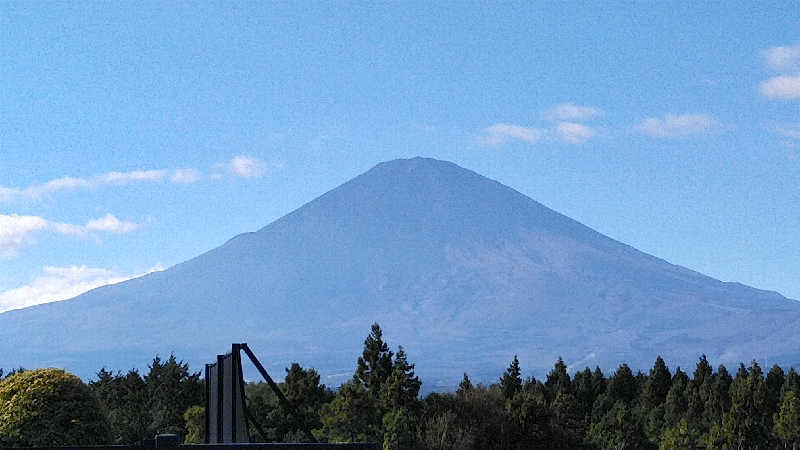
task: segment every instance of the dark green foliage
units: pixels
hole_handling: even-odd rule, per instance
[[[384,449],[436,450],[607,449],[690,449],[727,450],[800,448],[800,375],[792,368],[786,372],[775,364],[766,375],[755,361],[748,367],[742,364],[733,379],[723,365],[715,372],[704,354],[690,376],[678,367],[672,376],[663,358],[658,357],[649,373],[634,372],[624,363],[607,379],[599,367],[571,374],[560,357],[541,383],[532,376],[524,378],[516,355],[497,384],[473,384],[466,372],[454,393],[432,393],[424,399],[419,398],[421,383],[402,346],[393,356],[376,323],[367,339],[353,379],[335,393],[320,383],[319,373],[296,364],[286,369],[286,378],[279,386],[294,407],[286,409],[266,383],[246,384],[247,409],[265,431],[263,437],[251,426],[254,441],[299,442],[315,439],[336,442],[375,442]],[[135,443],[152,437],[158,430],[183,432],[187,443],[199,442],[203,438],[205,421],[200,380],[173,357],[163,362],[157,356],[144,379],[134,369],[123,375],[102,369],[90,386],[94,406],[84,406],[109,425],[96,431],[99,437],[110,430],[102,443]],[[0,446],[23,442],[20,436],[35,436],[29,431],[14,431],[14,424],[29,417],[24,410],[0,416]],[[58,417],[70,416],[68,407],[37,424],[45,436],[57,427]],[[2,402],[3,389],[9,381],[32,373],[20,369],[0,383],[0,411],[18,401]]]
[[[95,445],[107,443],[110,439],[110,428],[100,406],[88,387],[79,378],[60,369],[37,369],[28,371],[18,372],[5,378],[0,384],[0,445],[15,447],[40,446]]]
[[[800,399],[796,393],[791,390],[787,390],[782,394],[780,405],[779,412],[774,414],[774,434],[777,439],[784,448],[795,448],[800,447]]]
[[[407,360],[406,354],[402,346],[400,346],[394,360],[392,372],[384,384],[381,394],[381,406],[387,410],[403,408],[413,413],[417,412],[419,408],[417,399],[421,385],[421,382],[414,372],[414,364],[410,364]]]
[[[640,418],[634,413],[634,409],[621,400],[614,403],[612,407],[595,422],[591,426],[587,433],[587,440],[597,448],[605,450],[620,449],[650,449],[655,447],[646,437]]]
[[[623,363],[609,380],[607,390],[609,397],[614,401],[621,401],[629,405],[636,398],[638,391],[637,379],[633,375],[632,371],[627,365]]]
[[[384,415],[383,420],[384,435],[383,442],[383,450],[410,450],[415,448],[417,439],[418,418],[416,414],[403,407],[393,409]]]
[[[767,410],[774,411],[778,410],[781,400],[781,392],[785,379],[785,375],[783,369],[776,364],[770,370],[767,374],[765,382],[767,390]]]
[[[130,370],[125,376],[120,373],[114,374],[102,368],[97,375],[98,379],[89,383],[90,388],[103,406],[111,426],[113,443],[122,444],[128,444],[140,442],[153,436],[151,427],[152,421],[149,392],[145,382],[136,370]]]
[[[521,372],[517,355],[514,355],[513,360],[500,379],[500,385],[504,396],[507,400],[511,399],[522,390],[522,383]]]
[[[149,427],[151,437],[158,433],[170,433],[182,434],[185,428],[184,413],[190,406],[203,404],[203,386],[199,372],[193,373],[189,372],[188,364],[177,360],[173,354],[164,362],[157,355],[149,367],[149,372],[144,378],[147,390],[149,411],[152,421]]]
[[[650,371],[649,376],[645,384],[645,400],[648,406],[653,408],[665,402],[671,385],[672,377],[669,370],[661,356],[658,356],[654,365]]]
[[[558,394],[567,394],[572,392],[571,380],[567,371],[567,367],[560,356],[554,365],[554,367],[547,376],[545,383],[544,383],[547,388],[548,395],[548,399],[552,401]]]
[[[377,400],[361,382],[352,381],[341,386],[334,400],[321,408],[321,419],[322,427],[313,433],[319,438],[331,442],[382,442],[382,417]]]
[[[757,363],[754,360],[749,370],[740,368],[731,387],[731,409],[723,418],[720,433],[720,441],[729,448],[743,447],[747,448],[751,447],[766,448],[770,441],[770,429],[767,414],[771,414],[767,408],[767,389],[763,374]]]
[[[465,372],[463,376],[463,378],[459,385],[457,392],[457,393],[462,394],[471,391],[473,388],[473,386],[466,372]]]
[[[383,384],[392,372],[392,353],[389,349],[388,345],[382,340],[382,331],[378,323],[374,323],[371,328],[371,332],[365,340],[362,356],[358,358],[357,367],[354,377],[356,380],[364,385],[373,397],[377,398],[380,394]]]
[[[248,410],[267,435],[261,437],[255,427],[251,427],[252,441],[257,442],[282,442],[309,441],[314,437],[309,433],[322,427],[320,412],[323,405],[334,399],[334,393],[323,384],[319,384],[320,376],[314,369],[304,369],[297,363],[293,363],[290,368],[285,369],[286,377],[279,387],[291,405],[289,410],[279,400],[268,384],[264,382],[247,384],[245,388]]]

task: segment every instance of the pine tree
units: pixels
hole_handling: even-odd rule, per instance
[[[400,346],[394,360],[392,372],[384,384],[381,394],[381,403],[384,408],[389,411],[401,408],[404,408],[412,413],[418,411],[418,394],[421,386],[421,382],[414,372],[414,364],[410,364],[407,360],[407,356],[402,346]]]
[[[632,403],[637,396],[638,390],[637,381],[628,365],[624,363],[619,366],[619,367],[613,376],[609,379],[607,388],[610,398],[616,401],[621,401],[628,404]]]
[[[730,409],[730,387],[733,381],[725,366],[720,365],[717,370],[712,387],[712,394],[708,407],[707,405],[708,414],[713,424],[721,424],[722,418]]]
[[[785,375],[781,367],[775,364],[767,374],[765,382],[767,390],[767,409],[769,412],[768,417],[771,423],[772,414],[777,413],[781,402],[781,392],[785,379]]]
[[[754,360],[749,370],[742,364],[731,387],[731,409],[723,418],[722,422],[721,433],[722,438],[728,447],[736,448],[738,446],[745,448],[751,447],[756,448],[766,448],[769,444],[770,430],[767,425],[766,411],[767,391],[762,371]]]
[[[784,392],[781,399],[780,410],[774,417],[774,434],[785,448],[795,448],[800,447],[800,400],[794,391],[789,390]]]
[[[380,394],[382,386],[392,371],[392,353],[389,349],[388,345],[382,340],[382,331],[378,323],[374,323],[371,328],[371,332],[364,341],[364,349],[361,356],[358,360],[358,364],[354,379],[364,385],[374,398],[378,398]]]
[[[517,355],[515,354],[512,362],[500,380],[500,384],[504,397],[508,400],[512,399],[515,395],[521,391],[522,387],[521,371],[520,370],[519,363]]]
[[[783,385],[781,388],[781,396],[787,391],[792,391],[800,397],[800,374],[798,374],[794,368],[791,368],[787,374]]]
[[[667,395],[671,386],[672,376],[662,357],[658,356],[650,373],[645,385],[645,398],[647,403],[650,408],[654,408],[666,402]]]
[[[545,383],[544,383],[547,388],[548,398],[551,401],[560,393],[566,394],[571,392],[571,380],[567,370],[567,368],[561,357],[558,358],[553,368],[547,376]]]
[[[594,387],[592,381],[592,371],[587,367],[582,371],[576,373],[572,382],[572,390],[575,394],[579,409],[583,417],[590,417],[594,402],[598,394],[594,391]]]
[[[313,431],[316,438],[333,442],[382,442],[383,436],[380,411],[377,400],[366,388],[362,383],[354,380],[341,386],[333,401],[322,406],[320,414],[322,427]]]
[[[463,374],[463,378],[458,387],[457,394],[462,395],[473,390],[474,386],[472,385],[471,381],[466,372]]]

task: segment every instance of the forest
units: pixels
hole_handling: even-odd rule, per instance
[[[623,363],[611,374],[588,368],[571,373],[560,357],[543,380],[524,375],[516,355],[493,384],[473,384],[466,372],[456,392],[420,394],[421,382],[402,345],[393,352],[383,338],[379,324],[373,324],[351,380],[335,389],[320,383],[320,375],[313,369],[291,364],[279,386],[293,407],[289,411],[264,382],[246,384],[247,406],[258,427],[250,427],[252,442],[301,442],[315,440],[329,442],[377,442],[385,449],[441,450],[455,449],[800,449],[800,375],[792,368],[786,370],[775,364],[765,373],[756,361],[741,365],[732,373],[722,364],[715,369],[703,355],[690,373],[678,367],[670,369],[659,355],[648,373],[635,372]],[[81,444],[132,444],[151,438],[158,432],[180,433],[187,442],[201,442],[204,435],[203,378],[172,354],[166,361],[156,356],[144,375],[133,369],[125,373],[101,369],[94,379],[85,384],[79,378],[58,369],[0,371],[0,447]]]

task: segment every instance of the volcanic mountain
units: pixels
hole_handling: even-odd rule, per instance
[[[318,369],[327,385],[337,385],[351,376],[371,323],[380,322],[390,346],[403,345],[427,388],[454,386],[465,371],[475,380],[494,381],[517,353],[526,373],[541,376],[560,354],[571,368],[589,366],[612,370],[622,362],[646,370],[660,353],[670,365],[692,366],[703,352],[713,364],[734,365],[754,359],[790,364],[800,362],[796,333],[800,326],[800,302],[735,283],[722,282],[641,252],[601,234],[505,186],[449,162],[416,158],[383,163],[255,232],[238,235],[220,247],[163,271],[91,291],[72,299],[0,314],[0,366],[60,366],[86,377],[103,366],[118,369],[143,366],[156,354],[174,353],[198,370],[233,342],[248,342],[275,376],[293,361]]]

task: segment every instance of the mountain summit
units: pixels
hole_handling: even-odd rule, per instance
[[[503,185],[448,162],[417,158],[383,163],[257,231],[236,236],[222,246],[161,272],[94,290],[73,299],[0,314],[0,367],[56,365],[87,377],[102,366],[122,369],[145,364],[154,354],[174,352],[197,368],[233,342],[249,342],[275,374],[294,361],[317,368],[331,386],[350,377],[371,322],[380,322],[390,345],[403,345],[428,388],[454,386],[465,370],[475,379],[493,381],[516,353],[525,367],[540,375],[561,355],[570,367],[599,366],[610,371],[622,362],[645,370],[660,353],[668,363],[691,367],[704,352],[712,363],[728,365],[757,358],[791,365],[800,361],[794,333],[800,323],[800,302],[735,283],[725,283],[646,254],[603,235]]]

